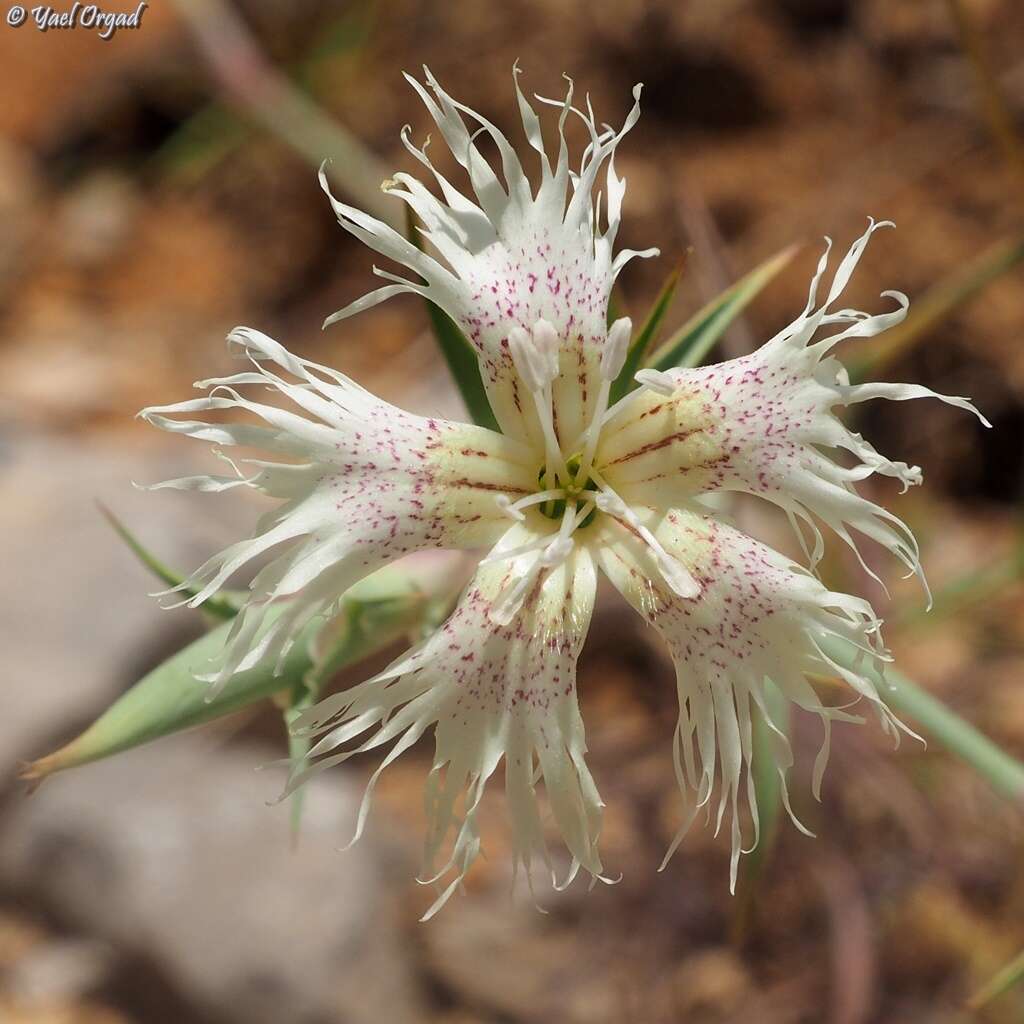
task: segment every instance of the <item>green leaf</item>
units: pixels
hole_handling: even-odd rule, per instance
[[[185,581],[185,576],[169,568],[147,549],[142,544],[114,514],[109,508],[99,502],[99,509],[111,526],[137,557],[141,563],[159,579],[172,587],[176,587]],[[222,592],[218,595],[210,598],[202,604],[202,609],[216,619],[229,620],[236,616],[244,599],[244,595],[232,596],[230,591]],[[180,592],[185,595],[193,596],[199,592],[198,586],[189,586]]]
[[[1000,748],[982,733],[936,698],[922,689],[901,673],[887,665],[883,676],[867,661],[855,646],[837,638],[821,638],[820,643],[827,656],[847,668],[853,669],[870,679],[893,711],[920,725],[927,734],[971,766],[1000,793],[1019,803],[1024,802],[1024,765]]]
[[[768,863],[775,847],[782,808],[782,782],[777,766],[776,750],[780,741],[776,731],[789,735],[790,706],[789,701],[776,686],[768,681],[765,690],[765,703],[775,730],[768,722],[760,708],[752,707],[752,761],[751,766],[759,824],[758,844],[741,860],[732,928],[734,938],[739,941],[748,933],[755,900]]]
[[[646,366],[661,370],[677,367],[691,368],[702,364],[710,350],[740,313],[791,260],[800,246],[793,245],[783,250],[761,264],[706,305],[657,349],[646,362]]]
[[[316,697],[311,688],[304,686],[293,688],[291,701],[284,710],[283,715],[288,748],[288,755],[291,762],[300,762],[299,770],[304,769],[307,756],[311,747],[311,737],[305,733],[296,735],[291,729],[300,714],[315,703]],[[290,828],[293,846],[297,845],[300,831],[302,814],[304,807],[305,787],[300,787],[290,796]]]
[[[451,318],[433,302],[425,300],[433,334],[474,423],[495,430],[499,429],[488,399],[481,376],[477,356],[469,341]],[[415,214],[410,207],[407,211],[407,233],[409,240],[419,248],[423,248]]]
[[[398,567],[386,566],[349,590],[342,600],[342,611],[333,621],[336,635],[314,672],[310,646],[315,636],[320,647],[325,638],[318,623],[310,624],[291,648],[280,675],[274,676],[272,664],[259,666],[233,676],[219,694],[209,701],[209,684],[196,679],[194,673],[212,671],[220,660],[231,623],[224,623],[170,658],[133,686],[76,739],[58,751],[23,767],[22,777],[31,780],[94,761],[223,716],[284,691],[302,686],[315,696],[321,683],[341,668],[374,653],[417,627],[439,598],[423,589]],[[286,601],[268,611],[269,624],[289,606]]]
[[[970,998],[967,1005],[969,1009],[976,1011],[982,1008],[1017,985],[1024,983],[1024,950],[1019,955],[997,972],[995,976]]]
[[[665,315],[670,307],[685,266],[685,257],[669,275],[653,305],[643,326],[635,336],[619,376],[613,383],[610,393],[610,401],[612,405],[637,385],[633,377],[641,367],[643,357],[652,342]]]
[[[1024,261],[1024,236],[1016,236],[994,244],[930,288],[913,306],[911,312],[903,322],[861,346],[857,355],[846,362],[851,381],[856,382],[876,373],[882,368],[908,352],[934,328],[981,292],[991,283]]]
[[[606,313],[606,326],[609,327],[618,319],[627,314],[627,308],[624,297],[618,285],[614,285],[609,297]]]

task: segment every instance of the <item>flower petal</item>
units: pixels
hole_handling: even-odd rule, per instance
[[[507,562],[482,565],[450,618],[437,632],[373,679],[325,699],[298,718],[297,727],[323,736],[312,749],[313,764],[294,773],[285,792],[291,792],[314,773],[391,742],[396,744],[372,777],[363,802],[353,842],[361,835],[374,786],[383,768],[433,725],[436,750],[427,788],[428,829],[423,872],[432,882],[453,874],[427,916],[439,909],[461,882],[481,848],[476,814],[487,782],[504,758],[507,801],[513,832],[514,863],[529,875],[532,856],[539,855],[550,868],[536,796],[536,781],[542,777],[553,816],[573,860],[572,876],[580,866],[596,877],[602,872],[597,846],[603,806],[583,757],[587,748],[575,690],[575,666],[589,623],[595,595],[595,569],[588,551],[578,548],[564,563],[537,581],[516,618],[507,626],[498,625],[488,616],[492,603],[509,580],[512,568]],[[539,537],[528,525],[515,524],[500,543],[507,551]],[[448,854],[439,864],[442,849],[453,833]]]
[[[841,423],[831,409],[878,397],[897,399],[932,397],[979,414],[967,399],[943,396],[919,386],[888,384],[850,385],[843,366],[828,353],[841,339],[874,335],[903,320],[907,310],[907,297],[895,292],[883,293],[897,302],[895,311],[876,315],[850,310],[827,312],[848,280],[872,232],[883,225],[873,223],[840,264],[825,305],[814,309],[818,284],[826,266],[827,249],[812,283],[807,308],[789,327],[751,355],[708,367],[666,371],[656,383],[669,396],[648,388],[631,394],[603,432],[595,463],[612,486],[628,501],[665,508],[704,492],[719,490],[745,491],[769,500],[810,525],[815,539],[812,564],[821,556],[821,539],[810,513],[815,514],[857,551],[850,527],[888,548],[911,572],[921,574],[917,545],[909,529],[900,519],[856,493],[854,483],[876,473],[897,477],[905,487],[921,482],[921,469],[888,459]],[[822,325],[841,325],[839,332],[813,343],[811,338]],[[845,467],[826,451],[847,451],[857,462]]]
[[[386,225],[331,197],[331,202],[342,226],[370,247],[409,268],[423,283],[387,277],[398,282],[372,293],[331,317],[330,323],[402,291],[418,292],[437,304],[457,322],[475,348],[490,401],[503,433],[543,445],[537,414],[513,366],[507,336],[515,326],[529,330],[542,318],[554,326],[558,335],[560,372],[552,387],[557,433],[564,446],[573,443],[587,426],[597,398],[599,360],[606,333],[607,304],[615,276],[632,255],[656,255],[656,250],[611,257],[626,183],[614,171],[613,152],[639,117],[639,85],[634,91],[634,105],[619,132],[599,128],[592,111],[573,108],[571,83],[564,101],[542,101],[559,107],[559,150],[554,161],[545,152],[539,118],[519,88],[516,68],[516,92],[527,140],[540,156],[540,182],[535,195],[511,143],[488,119],[453,99],[426,70],[426,86],[407,75],[471,183],[474,199],[465,196],[434,168],[424,149],[417,149],[403,132],[403,143],[432,175],[442,194],[438,197],[410,174],[398,173],[385,186],[417,214],[424,235],[441,259],[421,252]],[[570,114],[581,119],[591,139],[577,174],[571,171],[563,126]],[[497,147],[502,176],[491,168],[475,141],[482,132]],[[606,161],[607,206],[604,224],[592,190]]]
[[[509,523],[496,500],[499,495],[521,496],[535,488],[536,468],[528,451],[516,442],[483,428],[413,416],[378,399],[338,373],[296,357],[267,336],[239,327],[228,338],[249,357],[255,370],[199,384],[210,389],[208,397],[145,410],[139,415],[158,427],[226,445],[250,445],[303,461],[297,464],[244,460],[257,471],[248,476],[234,464],[237,480],[283,502],[261,522],[253,538],[237,542],[209,560],[187,581],[202,588],[187,604],[197,607],[258,556],[280,547],[275,557],[255,575],[247,604],[235,621],[223,667],[212,680],[219,688],[234,672],[267,657],[282,659],[294,637],[313,617],[327,612],[346,589],[388,561],[423,548],[469,548],[494,543]],[[299,413],[247,399],[237,389],[255,383],[270,387],[299,407]],[[255,414],[265,425],[212,423],[189,414],[238,409]],[[229,483],[224,477],[191,477],[161,485],[203,490],[223,490]],[[293,596],[290,608],[264,630],[264,615],[272,600]],[[290,382],[265,367],[274,362],[299,382]]]
[[[888,660],[878,634],[879,623],[867,602],[845,594],[830,592],[815,578],[778,553],[714,519],[675,509],[660,518],[648,512],[648,525],[668,553],[682,563],[700,584],[700,595],[690,601],[672,593],[653,564],[649,546],[612,518],[603,516],[596,539],[601,567],[622,594],[665,639],[676,667],[680,712],[674,739],[675,772],[689,811],[666,856],[666,863],[701,807],[710,808],[713,789],[718,785],[717,828],[728,810],[732,837],[731,882],[734,888],[742,838],[738,815],[741,779],[746,775],[746,796],[757,833],[757,811],[751,772],[753,714],[760,712],[771,722],[763,694],[769,678],[790,701],[820,716],[826,728],[826,740],[815,767],[815,796],[827,761],[831,720],[862,721],[839,708],[825,707],[804,677],[806,672],[836,675],[875,707],[885,728],[893,734],[899,726],[868,678],[838,666],[823,653],[821,639],[837,635],[858,646],[870,660]],[[785,788],[785,773],[792,760],[785,736],[777,730],[776,765]]]

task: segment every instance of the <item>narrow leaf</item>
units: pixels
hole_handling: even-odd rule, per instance
[[[426,304],[433,334],[474,423],[495,430],[499,429],[488,399],[481,376],[477,356],[470,343],[455,322],[436,304],[427,298]],[[407,233],[409,240],[419,248],[423,248],[421,236],[415,215],[410,207],[407,212]]]
[[[893,668],[887,667],[883,675],[867,662],[859,650],[847,642],[834,638],[821,638],[820,644],[827,655],[839,664],[865,675],[873,682],[890,707],[897,713],[905,716],[922,727],[927,734],[971,766],[999,792],[1024,806],[1024,765],[999,747],[986,736],[940,701]]]
[[[702,364],[708,353],[740,313],[792,259],[800,246],[792,245],[765,261],[706,305],[659,347],[646,361],[646,366],[662,370],[678,367],[691,368]]]
[[[195,678],[195,674],[213,671],[221,657],[231,624],[224,623],[170,658],[133,686],[76,739],[58,751],[23,767],[22,778],[39,780],[55,772],[101,759],[144,743],[223,716],[303,683],[315,663],[310,648],[315,636],[322,651],[320,625],[314,622],[301,634],[289,652],[280,674],[275,676],[273,663],[235,674],[218,695],[209,701],[209,685]],[[350,589],[342,600],[342,610],[335,622],[359,621],[360,629],[343,629],[338,639],[330,644],[317,669],[316,680],[325,679],[344,666],[356,662],[415,629],[435,596],[424,590],[399,567],[386,567]],[[269,624],[289,606],[286,601],[268,611]]]
[[[1024,983],[1024,950],[1019,955],[997,972],[995,976],[970,998],[967,1005],[969,1009],[976,1011],[982,1008],[1017,985]]]
[[[777,765],[776,750],[779,740],[760,709],[752,706],[752,771],[759,826],[758,844],[741,860],[732,927],[733,938],[739,943],[748,933],[754,904],[776,843],[782,806],[782,787]],[[790,705],[778,687],[768,681],[765,690],[765,703],[775,728],[785,734],[789,731]]]
[[[606,313],[606,326],[609,327],[618,319],[627,314],[627,307],[620,288],[616,284],[610,293]]]
[[[627,355],[622,371],[611,387],[610,400],[613,404],[635,387],[634,374],[641,368],[643,357],[653,341],[664,317],[670,307],[685,266],[685,256],[669,275],[653,305],[643,326],[636,335]]]
[[[168,567],[144,547],[141,543],[113,513],[109,508],[100,503],[98,508],[118,535],[132,551],[143,565],[147,568],[159,579],[172,587],[176,587],[185,581],[184,576]],[[203,602],[202,608],[216,619],[229,620],[236,616],[241,606],[241,600],[227,596],[222,593]],[[181,590],[183,594],[194,596],[200,589],[196,586],[191,586]]]
[[[291,729],[300,714],[315,703],[316,698],[311,689],[301,685],[293,690],[291,703],[284,709],[283,717],[286,733],[289,759],[293,764],[298,763],[298,770],[305,768],[305,761],[311,746],[311,738],[307,733],[295,734]],[[305,787],[300,787],[290,796],[290,828],[293,848],[298,842],[306,792]]]

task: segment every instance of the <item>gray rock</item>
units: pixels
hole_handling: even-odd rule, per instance
[[[130,481],[149,482],[197,471],[214,460],[197,446],[178,445],[180,456],[169,456],[167,445],[85,443],[25,433],[5,437],[0,456],[0,540],[4,578],[0,593],[0,649],[4,650],[5,670],[0,686],[0,769],[8,778],[16,760],[50,752],[42,748],[71,725],[99,712],[153,662],[155,652],[166,652],[203,628],[197,612],[161,610],[149,593],[162,587],[137,561],[105,521],[95,502],[104,501],[157,554],[182,571],[194,569],[205,557],[239,535],[239,523],[253,523],[260,510],[249,496],[220,495],[228,500],[201,501],[212,496],[135,490]]]
[[[221,733],[207,731],[174,737],[119,757],[52,778],[33,796],[10,807],[0,840],[0,881],[28,893],[42,891],[76,926],[123,950],[145,950],[192,1000],[226,1019],[253,1024],[312,1021],[399,1022],[423,1019],[408,959],[401,956],[398,908],[383,875],[387,861],[370,835],[345,854],[336,851],[350,834],[361,792],[338,771],[309,785],[301,842],[291,849],[286,805],[267,807],[281,781],[278,771],[254,772],[254,766],[275,756],[272,750],[247,746],[223,748]]]

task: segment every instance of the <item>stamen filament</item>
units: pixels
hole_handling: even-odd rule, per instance
[[[671,397],[675,394],[677,387],[676,382],[668,373],[651,368],[647,368],[637,372],[633,377],[640,385],[664,397]]]
[[[641,522],[636,514],[596,471],[591,470],[591,478],[603,491],[595,500],[597,507],[606,513],[627,523],[644,541],[650,548],[661,574],[674,593],[683,598],[690,599],[697,597],[701,592],[701,586],[683,564],[668,553],[649,529]]]
[[[581,485],[587,481],[600,436],[601,429],[608,404],[612,382],[608,380],[602,380],[593,416],[585,434],[586,440],[580,463],[580,467],[576,477],[576,482]]]
[[[574,544],[571,536],[577,524],[576,501],[567,502],[558,534],[552,541],[549,535],[520,549],[496,553],[487,557],[484,562],[492,562],[507,558],[514,558],[533,550],[541,549],[536,557],[522,575],[497,595],[489,611],[490,619],[500,625],[508,625],[518,611],[541,571],[557,567],[571,554]]]
[[[575,483],[582,486],[587,481],[608,406],[611,386],[620,374],[627,355],[630,335],[632,331],[632,322],[630,318],[624,317],[616,320],[611,326],[606,337],[599,368],[602,381],[594,411],[585,434],[586,441]]]
[[[518,521],[525,519],[521,510],[533,505],[550,501],[564,500],[567,492],[562,488],[557,488],[537,492],[514,502],[510,501],[506,495],[501,494],[496,497],[497,504],[505,514]]]
[[[544,387],[542,391],[533,391],[532,394],[545,441],[546,474],[548,480],[560,479],[568,484],[569,476],[554,429],[552,410],[552,394],[550,384]]]

